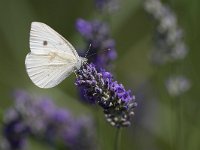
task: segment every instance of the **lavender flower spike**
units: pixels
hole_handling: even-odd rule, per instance
[[[88,99],[93,100],[95,104],[96,103],[100,105],[104,110],[104,113],[107,120],[112,126],[119,127],[125,127],[130,125],[131,124],[130,119],[131,121],[131,117],[134,113],[133,109],[138,105],[135,101],[135,97],[131,95],[131,91],[126,91],[122,84],[120,84],[116,81],[113,80],[113,78],[112,74],[103,70],[102,69],[98,72],[93,64],[84,64],[81,68],[81,69],[77,71],[77,79],[75,84],[80,87],[84,89],[84,93],[87,98]]]
[[[107,11],[107,12],[111,13],[116,12],[119,8],[120,4],[119,3],[120,0],[95,0],[95,4],[97,9],[103,12]]]
[[[175,76],[171,76],[166,80],[165,85],[170,96],[174,97],[179,96],[183,94],[188,91],[191,87],[191,83],[189,79],[183,76],[179,75]]]
[[[88,54],[88,55],[97,54],[90,58],[89,57],[89,62],[90,62],[94,63],[97,67],[98,69],[102,67],[104,68],[109,66],[113,60],[114,61],[116,59],[117,55],[115,47],[115,43],[114,39],[112,39],[110,34],[110,30],[108,26],[105,22],[99,21],[100,20],[89,21],[82,19],[77,19],[76,24],[76,28],[77,30],[81,35],[84,39],[86,41],[87,45],[86,47],[88,48],[91,43],[91,49]]]
[[[14,93],[15,98],[15,102],[5,114],[4,117],[4,124],[3,128],[4,138],[4,142],[0,141],[0,150],[4,147],[8,149],[4,150],[16,150],[29,149],[25,147],[27,138],[31,136],[35,139],[41,139],[54,149],[59,147],[59,149],[80,150],[96,150],[95,134],[95,130],[92,119],[88,116],[82,116],[77,118],[72,115],[69,110],[57,107],[52,100],[47,97],[32,96],[28,92],[19,90]]]
[[[157,23],[155,41],[155,49],[152,54],[152,59],[154,63],[160,65],[165,64],[169,62],[174,62],[178,60],[181,60],[185,58],[188,52],[187,46],[186,45],[184,41],[184,37],[183,30],[179,27],[177,22],[178,22],[177,18],[174,12],[170,9],[168,5],[163,4],[160,0],[145,0],[144,3],[145,10],[152,16]]]
[[[7,149],[13,150],[17,150],[24,149],[26,144],[26,139],[29,133],[30,133],[29,128],[22,120],[22,116],[14,109],[11,108],[7,110],[5,115],[4,116],[4,123],[3,130],[4,140],[4,144],[6,141],[6,145],[5,150]],[[5,148],[1,148],[0,146],[0,149],[4,149]]]

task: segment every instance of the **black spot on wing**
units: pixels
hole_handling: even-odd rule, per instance
[[[47,41],[43,41],[43,45],[45,46],[49,43]]]

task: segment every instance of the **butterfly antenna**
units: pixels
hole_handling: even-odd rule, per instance
[[[85,58],[87,58],[89,51],[91,48],[91,44],[90,42],[88,49],[85,54]]]
[[[106,51],[112,50],[109,48],[107,49],[106,49],[103,51],[98,54],[100,54]],[[92,54],[87,56],[90,57],[97,54],[98,53],[94,53]]]

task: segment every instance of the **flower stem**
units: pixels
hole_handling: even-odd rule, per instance
[[[176,115],[177,119],[176,132],[176,136],[177,142],[176,140],[177,146],[177,148],[175,149],[180,150],[182,149],[181,145],[182,146],[183,143],[184,145],[183,138],[183,129],[182,131],[183,127],[182,129],[183,124],[181,123],[183,123],[182,118],[182,107],[181,109],[182,105],[182,102],[180,98],[179,96],[176,100]]]
[[[117,128],[116,131],[114,145],[114,150],[119,150],[120,149],[121,135],[121,129],[119,128]]]

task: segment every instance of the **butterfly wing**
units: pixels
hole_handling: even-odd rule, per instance
[[[39,87],[42,88],[50,88],[55,86],[65,79],[68,76],[73,72],[79,58],[79,57],[72,45],[67,41],[60,35],[55,31],[48,26],[42,23],[34,22],[33,22],[31,27],[30,40],[30,46],[31,52],[26,56],[25,63],[27,72],[30,78],[33,82],[35,84]]]
[[[76,56],[75,57],[79,58],[79,57],[74,47],[63,37],[49,26],[43,23],[37,22],[32,22],[31,26],[30,37],[30,49],[32,53],[37,54],[45,54],[49,52],[50,50],[54,50],[64,52],[67,54],[72,56],[72,57]]]
[[[64,61],[57,56],[55,56],[52,60],[52,56],[48,55],[37,55],[30,53],[26,56],[26,58],[25,63],[27,72],[30,78],[33,82],[35,84],[39,87],[42,88],[49,88],[53,87],[57,85],[62,81],[74,71],[74,65],[73,61]]]

